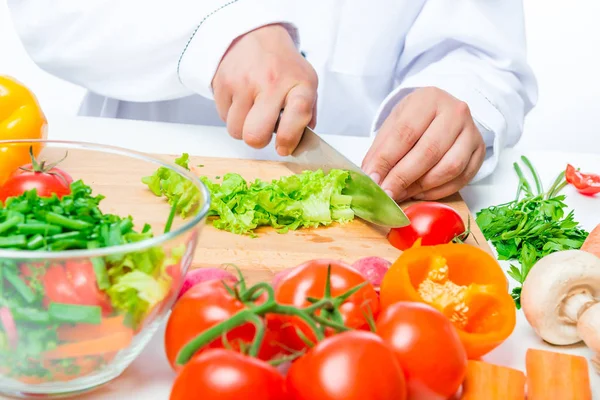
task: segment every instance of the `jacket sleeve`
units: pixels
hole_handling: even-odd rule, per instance
[[[380,107],[373,125],[373,132],[377,132],[396,104],[414,89],[422,87],[438,87],[468,104],[475,122],[482,134],[487,147],[486,160],[473,181],[477,181],[494,171],[502,149],[516,144],[522,133],[525,116],[537,101],[537,85],[533,74],[526,61],[526,47],[522,0],[427,0],[415,20],[406,38],[404,49],[399,59],[396,80],[397,85]]]
[[[84,87],[100,95],[127,101],[145,102],[175,99],[196,93],[212,99],[211,81],[221,59],[235,38],[259,27],[273,23],[281,23],[286,26],[297,43],[297,32],[286,6],[289,0],[39,0],[7,0],[15,27],[28,54],[39,67],[58,77]]]

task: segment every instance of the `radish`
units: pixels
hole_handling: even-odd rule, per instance
[[[12,348],[16,348],[18,344],[18,335],[15,323],[11,312],[9,308],[4,307],[0,309],[0,322],[6,334],[9,343]]]
[[[177,299],[178,299],[186,292],[191,288],[197,284],[207,281],[214,280],[228,280],[233,282],[237,282],[238,280],[236,276],[229,272],[219,268],[195,268],[197,269],[190,270],[185,276],[183,284]]]
[[[382,280],[385,274],[391,265],[389,261],[379,257],[366,257],[358,260],[351,266],[362,274],[376,289],[378,292]]]

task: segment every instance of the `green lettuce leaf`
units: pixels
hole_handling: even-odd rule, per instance
[[[154,195],[166,197],[171,206],[177,199],[177,212],[184,218],[195,210],[201,201],[201,195],[198,189],[193,183],[176,172],[164,167],[160,167],[153,175],[142,178],[142,182],[147,185]],[[175,163],[185,169],[189,171],[189,155],[185,153],[174,161]]]
[[[354,219],[354,213],[351,207],[352,197],[342,194],[350,177],[348,171],[333,169],[326,175],[322,170],[308,171],[268,182],[259,179],[249,183],[238,173],[227,173],[220,182],[214,182],[205,176],[200,178],[211,193],[211,205],[208,216],[212,218],[213,227],[239,234],[246,234],[254,236],[254,231],[260,226],[270,226],[282,233],[304,227],[314,228],[324,225],[329,225],[334,222],[345,223]],[[198,204],[200,194],[192,184],[174,172],[162,167],[152,175],[142,180],[156,196],[165,196],[171,205],[178,198],[177,212],[184,218],[190,211],[190,204]],[[183,154],[175,163],[189,170],[189,154]]]

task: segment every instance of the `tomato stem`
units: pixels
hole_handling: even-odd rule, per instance
[[[297,351],[299,352],[295,352],[292,354],[287,356],[283,356],[269,361],[268,362],[271,366],[276,367],[290,361],[293,361],[301,356],[306,352],[303,351]]]
[[[278,304],[274,299],[274,295],[273,288],[263,281],[264,287],[260,283],[254,286],[266,289],[271,297],[263,304],[250,308],[245,309],[238,312],[229,319],[217,324],[193,338],[186,345],[182,347],[176,358],[176,364],[181,365],[186,364],[198,350],[207,345],[224,334],[248,322],[255,324],[256,332],[255,339],[250,350],[250,354],[257,354],[262,342],[264,335],[264,324],[259,317],[268,314],[279,314],[297,316],[305,322],[313,332],[318,341],[324,340],[324,335],[311,317],[311,315],[304,310],[291,306]],[[319,307],[323,306],[327,300],[320,301]],[[261,331],[257,321],[263,324]]]
[[[324,326],[330,327],[338,332],[342,332],[351,330],[351,329],[342,324],[337,323],[329,319],[321,317],[317,315],[313,315],[313,319],[319,323]]]
[[[255,334],[254,339],[248,353],[249,356],[253,357],[257,357],[259,351],[263,341],[265,334],[265,325],[262,319],[255,314],[250,314],[248,317],[249,321],[254,325],[255,329]]]

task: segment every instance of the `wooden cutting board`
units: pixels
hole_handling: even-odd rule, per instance
[[[281,235],[271,228],[262,228],[257,231],[258,237],[254,238],[238,235],[213,228],[209,221],[201,233],[192,267],[210,266],[214,268],[231,262],[244,271],[250,281],[269,280],[276,272],[315,258],[325,258],[340,259],[350,263],[364,256],[378,256],[393,261],[400,255],[400,251],[391,246],[386,239],[387,230],[357,219],[347,224],[313,229],[302,229]],[[124,215],[132,215],[138,225],[145,223],[151,224],[155,232],[162,232],[168,211],[165,200],[154,196],[140,180],[142,176],[152,174],[157,167],[150,164],[116,155],[82,151],[70,151],[68,157],[61,166],[72,174],[75,179],[82,179],[97,192],[107,196],[102,205],[103,210]],[[213,180],[231,172],[240,173],[248,182],[257,178],[265,180],[276,179],[293,173],[282,163],[265,161],[200,157],[191,157],[190,165],[197,174],[207,176]],[[457,194],[442,201],[457,210],[466,221],[470,215],[473,234],[466,242],[477,245],[473,235],[481,247],[490,252],[488,246],[462,198]],[[54,149],[46,149],[43,156],[54,160],[60,156]],[[162,159],[172,163],[176,156],[158,155]]]

